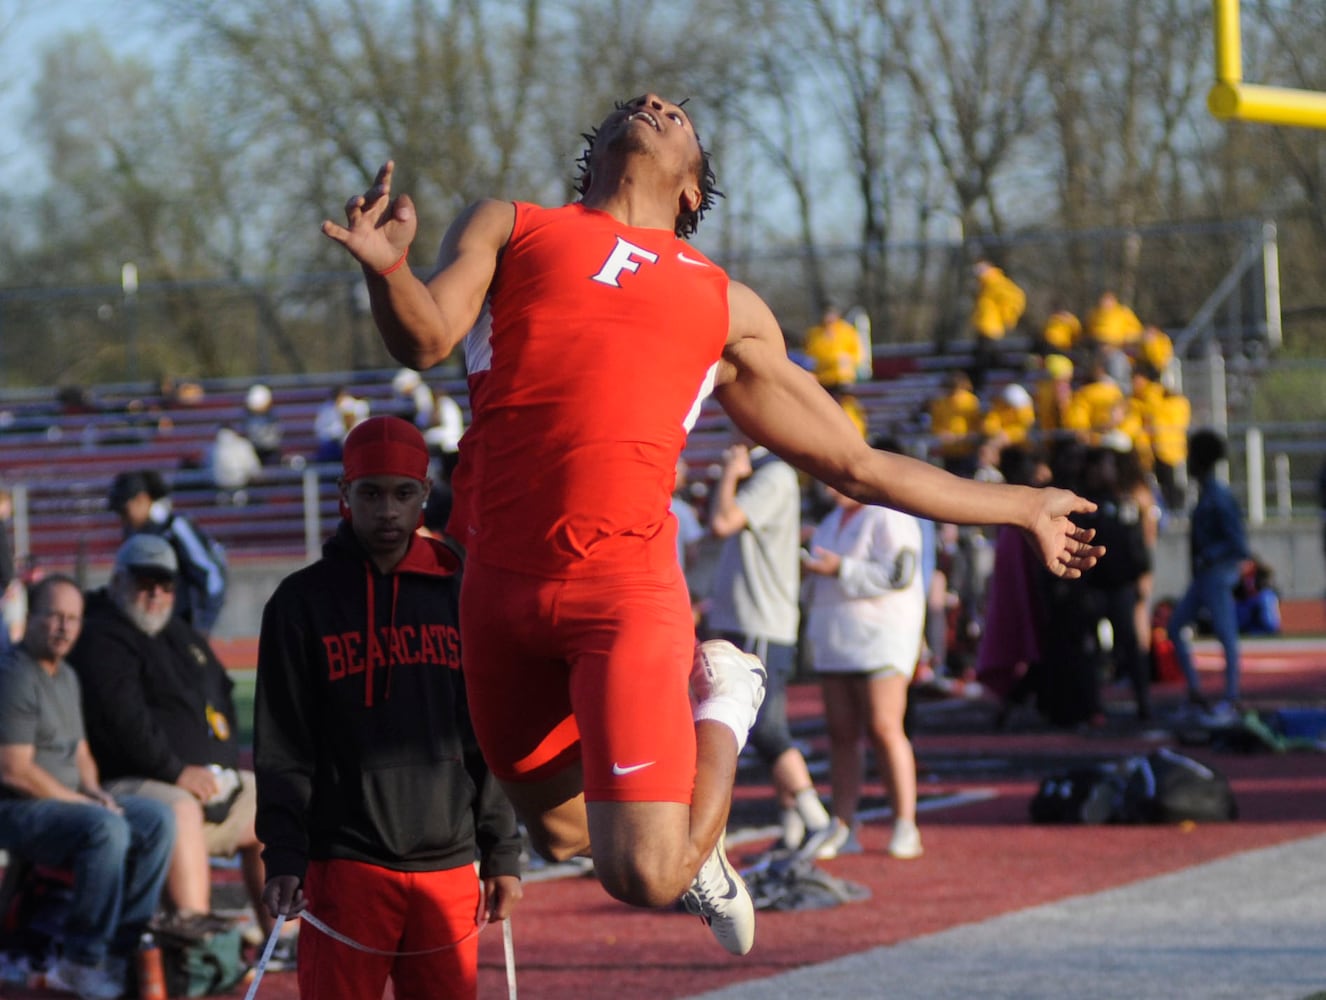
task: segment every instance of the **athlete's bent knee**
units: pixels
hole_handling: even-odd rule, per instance
[[[669,906],[676,901],[689,883],[690,879],[679,871],[679,865],[663,866],[639,862],[643,859],[629,858],[605,859],[595,858],[595,874],[606,891],[620,901],[637,907],[656,908]]]

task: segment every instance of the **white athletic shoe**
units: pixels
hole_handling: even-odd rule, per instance
[[[682,896],[682,902],[687,911],[700,917],[710,928],[716,939],[729,953],[739,956],[747,954],[753,948],[755,932],[755,908],[742,878],[726,859],[724,837],[720,836],[717,844],[698,872],[690,887]]]
[[[707,640],[696,645],[690,678],[691,688],[698,703],[714,698],[728,698],[743,706],[750,705],[750,722],[747,728],[752,724],[765,696],[767,676],[764,666],[756,655],[743,652],[727,640]]]
[[[844,855],[864,853],[858,837],[855,824],[848,824],[838,817],[834,817],[827,828],[816,837],[814,858],[818,860],[830,860]],[[803,847],[802,853],[807,853],[807,849]]]
[[[83,1000],[115,1000],[125,995],[125,978],[116,976],[103,965],[95,966],[82,965],[62,958],[45,974],[45,985],[47,989],[76,993]]]
[[[895,824],[893,833],[887,852],[894,858],[907,860],[921,857],[923,850],[919,830],[914,822],[905,820],[898,820]]]

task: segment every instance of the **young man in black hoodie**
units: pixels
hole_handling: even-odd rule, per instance
[[[519,895],[519,837],[513,811],[479,754],[468,716],[460,665],[458,614],[461,559],[447,543],[417,534],[429,489],[427,445],[418,429],[397,417],[376,417],[357,426],[345,440],[341,489],[342,521],[319,561],[285,578],[265,607],[259,647],[255,740],[259,831],[269,878],[264,898],[272,914],[309,913],[366,949],[361,951],[316,931],[302,934],[297,968],[301,996],[329,1000],[381,996],[389,976],[398,999],[477,996],[477,929],[508,916]]]

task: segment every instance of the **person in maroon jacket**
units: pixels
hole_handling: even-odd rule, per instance
[[[461,558],[448,542],[417,534],[429,488],[428,451],[421,432],[398,417],[376,417],[357,426],[346,439],[340,487],[343,519],[320,560],[290,575],[279,585],[264,609],[259,648],[255,716],[258,828],[269,878],[263,898],[273,915],[308,912],[355,946],[309,928],[301,936],[297,966],[300,996],[334,1000],[381,996],[389,977],[398,999],[477,996],[478,929],[507,916],[520,896],[520,838],[512,808],[480,756],[469,720],[460,665],[458,616]]]

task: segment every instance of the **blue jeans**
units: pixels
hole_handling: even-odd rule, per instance
[[[96,965],[110,952],[126,955],[132,952],[142,931],[156,911],[175,840],[175,817],[168,806],[139,796],[117,797],[124,815],[118,815],[100,805],[45,799],[0,799],[0,846],[25,861],[72,870],[74,875],[72,908],[64,927],[63,944],[65,957],[80,964]]]
[[[1174,610],[1168,624],[1168,635],[1173,643],[1177,660],[1185,676],[1190,697],[1200,696],[1200,683],[1193,660],[1190,644],[1183,634],[1183,629],[1192,623],[1200,609],[1205,608],[1210,614],[1214,632],[1223,648],[1225,660],[1225,700],[1237,701],[1240,689],[1240,661],[1237,616],[1233,589],[1239,578],[1239,562],[1223,562],[1198,572],[1193,578]]]

